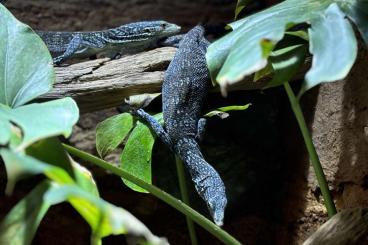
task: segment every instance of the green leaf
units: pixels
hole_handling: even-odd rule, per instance
[[[103,158],[117,148],[124,140],[133,127],[133,117],[128,113],[124,113],[109,118],[98,124],[96,130],[96,147],[99,155]]]
[[[60,142],[56,137],[44,139],[33,144],[29,147],[26,150],[27,155],[33,157],[42,162],[56,166],[61,168],[71,176],[78,186],[92,194],[99,196],[98,190],[95,181],[94,181],[91,173],[87,169],[76,162],[66,153],[65,149]]]
[[[18,108],[12,109],[6,106],[0,104],[0,117],[16,124],[22,130],[23,138],[19,145],[17,145],[17,150],[23,149],[33,143],[41,139],[52,136],[63,135],[67,137],[71,134],[73,125],[77,122],[79,115],[79,111],[75,102],[70,98],[65,98],[44,103],[38,103],[26,105]]]
[[[50,165],[42,162],[34,158],[20,153],[16,153],[10,150],[6,149],[1,149],[0,154],[4,161],[8,177],[8,181],[6,189],[6,193],[10,194],[15,186],[16,182],[31,175],[43,174],[49,178],[59,183],[69,184],[75,181],[70,177],[66,171],[61,168]]]
[[[355,61],[357,54],[357,42],[352,28],[349,22],[336,4],[331,4],[324,14],[319,16],[311,21],[312,26],[309,30],[310,42],[310,51],[313,55],[312,68],[306,73],[305,80],[298,97],[307,90],[323,82],[332,82],[343,78],[347,75]]]
[[[270,58],[273,68],[275,74],[271,82],[267,84],[266,88],[274,87],[281,85],[286,82],[289,82],[294,76],[297,72],[300,67],[304,64],[305,57],[307,50],[305,45],[295,45],[275,51]]]
[[[270,8],[232,23],[230,25],[233,31],[210,45],[207,52],[206,57],[212,80],[218,82],[221,87],[222,94],[227,94],[227,87],[240,81],[246,76],[263,68],[267,65],[267,59],[270,54],[270,50],[282,39],[286,30],[296,24],[303,23],[310,23],[312,28],[310,33],[315,35],[311,39],[312,46],[321,46],[337,50],[336,46],[346,48],[346,53],[341,49],[332,56],[328,57],[330,62],[334,62],[338,63],[340,52],[344,55],[350,54],[350,57],[343,57],[340,66],[336,66],[339,70],[330,69],[330,73],[336,72],[336,76],[330,76],[329,73],[323,74],[323,81],[329,76],[328,80],[332,80],[347,74],[355,57],[355,53],[352,47],[355,42],[354,37],[350,25],[345,18],[345,14],[351,18],[355,22],[366,41],[368,41],[368,3],[365,1],[351,0],[287,0]],[[343,10],[344,14],[338,10],[337,4]],[[325,35],[329,36],[325,39],[319,38]],[[317,63],[314,67],[320,67]],[[342,39],[338,37],[345,35]],[[316,83],[317,79],[312,81]],[[324,12],[329,8],[328,12]]]
[[[6,120],[0,117],[0,145],[4,145],[8,143],[11,137],[11,124]]]
[[[155,237],[142,223],[129,213],[123,209],[116,207],[101,199],[95,193],[87,191],[71,178],[66,171],[61,168],[47,164],[31,157],[20,153],[16,153],[6,149],[1,149],[0,154],[4,160],[9,179],[17,180],[27,175],[44,173],[52,182],[52,188],[49,188],[41,201],[42,207],[47,207],[67,200],[82,216],[90,225],[93,233],[92,237],[93,241],[98,242],[103,237],[114,234],[115,235],[128,233],[132,235],[140,236],[144,237],[147,241],[153,244],[167,244],[165,240]],[[32,219],[34,230],[36,229],[39,223]],[[42,218],[44,214],[37,212],[33,215]],[[33,238],[34,231],[30,234]],[[28,215],[29,211],[25,210],[26,214]],[[25,222],[23,219],[17,222]],[[29,236],[27,240],[32,240]],[[17,224],[19,226],[24,224]]]
[[[69,185],[62,185],[50,192],[49,191],[45,197],[45,201],[52,204],[57,204],[67,199],[78,211],[84,219],[88,222],[92,229],[92,233],[93,240],[98,240],[109,235],[130,234],[138,237],[140,236],[145,238],[142,242],[145,240],[152,244],[168,244],[165,239],[161,239],[153,235],[145,225],[124,209],[115,206],[95,196],[90,194],[75,186]]]
[[[205,114],[204,116],[207,117],[219,116],[222,120],[223,119],[229,116],[228,115],[226,112],[231,111],[237,111],[244,110],[248,109],[251,104],[249,103],[245,105],[235,105],[223,107],[218,108]]]
[[[253,78],[253,82],[255,82],[269,75],[274,72],[273,69],[273,68],[270,62],[268,62],[266,66],[260,70],[255,73]]]
[[[297,37],[306,41],[309,41],[309,37],[307,32],[303,30],[298,30],[300,31],[289,31],[285,32],[286,35],[293,36]]]
[[[120,168],[148,183],[152,183],[151,168],[151,164],[152,150],[156,135],[152,133],[149,127],[139,121],[136,126],[131,133],[123,150],[121,157],[121,161]],[[123,179],[123,181],[127,186],[136,191],[140,192],[147,193],[147,191],[132,183],[128,181]],[[158,120],[162,120],[162,113],[153,116]]]
[[[0,244],[17,245],[27,245],[32,243],[32,240],[41,221],[45,215],[50,206],[50,203],[44,202],[44,196],[51,186],[49,182],[44,181],[36,187],[27,195],[11,209],[3,219],[0,225]]]
[[[237,18],[240,13],[251,1],[252,0],[238,0],[237,3],[235,10],[235,19],[237,19]]]
[[[34,33],[31,28],[18,21],[4,6],[0,4],[0,21],[1,25],[0,32],[0,38],[1,42],[0,47],[0,104],[4,104],[13,107],[17,107],[26,103],[42,94],[48,92],[55,80],[55,76],[51,57],[46,46],[39,36]]]
[[[364,40],[367,46],[368,44],[368,1],[364,0],[346,0],[344,1],[336,1],[343,12],[348,15],[349,18],[357,25],[358,29]]]
[[[305,0],[288,0],[270,8],[240,20],[230,24],[233,31],[210,45],[206,56],[208,65],[212,79],[217,81],[221,87],[222,92],[225,94],[228,86],[242,80],[245,76],[264,68],[267,64],[267,59],[270,54],[270,50],[283,38],[285,30],[297,23],[306,22],[314,18],[333,1]]]

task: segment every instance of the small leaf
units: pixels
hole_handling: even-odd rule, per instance
[[[40,223],[50,206],[50,203],[44,202],[44,195],[49,189],[51,185],[48,181],[44,181],[36,187],[11,209],[3,219],[0,225],[0,244],[17,245],[27,245],[32,243],[33,238]]]
[[[151,102],[159,96],[162,94],[160,93],[142,93],[144,94],[132,95],[125,99],[125,103],[127,103],[130,107],[137,108],[144,108],[148,106]]]
[[[237,19],[237,18],[240,13],[251,1],[252,0],[238,0],[237,3],[235,10],[235,19]]]
[[[119,144],[121,144],[131,130],[133,126],[133,117],[128,113],[124,113],[109,118],[102,122],[97,125],[96,132],[96,147],[99,155],[103,158],[117,148]]]
[[[307,90],[323,82],[332,82],[343,78],[347,75],[355,61],[357,54],[357,42],[352,28],[349,22],[336,4],[334,3],[328,8],[324,14],[311,21],[312,26],[309,30],[309,34],[311,42],[310,47],[310,52],[313,54],[312,67],[307,73],[299,95],[299,97]]]
[[[20,144],[16,146],[18,150],[24,149],[31,144],[41,139],[52,136],[63,135],[67,137],[71,134],[73,125],[77,122],[79,115],[79,111],[75,102],[70,98],[66,98],[43,103],[36,103],[23,106],[13,109],[0,104],[0,118],[4,118],[4,119],[14,123],[22,129],[23,138]]]
[[[131,133],[123,150],[121,157],[121,161],[120,168],[135,176],[148,183],[152,183],[151,168],[151,164],[152,150],[156,135],[152,133],[149,127],[139,121],[136,126]],[[140,192],[147,193],[147,191],[126,180],[123,179],[123,181],[127,186],[136,191]],[[161,113],[154,116],[159,122],[162,118],[162,113]]]
[[[300,67],[304,64],[305,56],[307,51],[305,45],[295,45],[275,51],[270,58],[273,68],[275,74],[273,78],[269,84],[265,87],[268,88],[273,87],[281,85],[286,82],[289,82],[294,76],[297,72]]]
[[[286,35],[298,37],[306,41],[309,41],[309,37],[307,32],[302,30],[298,30],[300,31],[289,31],[285,32]]]
[[[249,103],[250,104],[242,105],[237,105],[222,107],[216,109],[205,114],[204,116],[207,117],[219,116],[222,120],[223,119],[229,116],[226,112],[231,111],[237,111],[244,110],[248,109],[251,104]]]
[[[18,21],[4,6],[0,4],[0,21],[1,25],[0,32],[0,38],[1,42],[0,49],[0,104],[4,104],[14,108],[24,104],[44,93],[48,92],[55,80],[55,76],[51,56],[46,46],[39,36],[34,33],[31,28]]]

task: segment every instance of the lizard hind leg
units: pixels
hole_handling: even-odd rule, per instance
[[[201,142],[203,140],[206,128],[206,126],[207,120],[205,118],[201,118],[198,120],[197,127],[197,132],[195,138],[198,142]]]
[[[171,150],[173,149],[173,145],[169,135],[167,133],[161,125],[154,117],[147,113],[142,109],[137,109],[139,110],[135,110],[131,113],[141,119],[149,125],[150,127],[156,134]]]

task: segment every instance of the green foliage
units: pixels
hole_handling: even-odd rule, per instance
[[[101,244],[101,238],[109,235],[130,234],[137,237],[138,244],[167,244],[166,240],[155,236],[138,220],[124,209],[116,207],[100,198],[98,190],[90,172],[71,159],[55,136],[59,135],[70,136],[73,125],[78,121],[79,113],[76,103],[70,98],[66,98],[44,103],[24,104],[49,90],[55,79],[54,72],[50,55],[42,41],[29,27],[19,22],[0,4],[0,20],[3,27],[0,31],[2,41],[0,47],[0,155],[5,164],[8,178],[6,193],[11,194],[18,180],[31,176],[42,174],[48,179],[39,184],[10,211],[0,223],[0,244],[9,244],[22,245],[31,243],[38,226],[49,208],[53,205],[66,201],[70,203],[81,215],[91,227],[92,231],[91,244]]]
[[[0,32],[0,38],[1,42],[0,49],[0,103],[14,108],[22,105],[30,101],[40,95],[45,93],[50,90],[55,76],[51,57],[40,37],[34,34],[30,27],[23,24],[13,17],[4,6],[0,4],[0,21],[1,25]]]
[[[152,173],[151,169],[152,151],[153,145],[156,138],[155,134],[151,132],[150,128],[146,125],[144,123],[138,122],[136,126],[130,135],[127,141],[122,153],[121,158],[120,168],[126,171],[148,183],[152,183]],[[143,192],[147,193],[147,191],[132,183],[128,181],[123,179],[124,183],[129,187],[134,190],[139,192]],[[154,116],[155,120],[162,121],[162,113],[161,113]]]
[[[304,90],[308,89],[322,82],[339,80],[346,76],[356,58],[356,40],[350,24],[345,17],[349,17],[354,21],[365,40],[368,44],[368,1],[348,0],[337,1],[331,0],[287,0],[275,6],[253,15],[229,24],[233,31],[210,45],[207,54],[207,61],[213,81],[218,82],[223,93],[226,94],[228,86],[241,81],[245,76],[260,70],[267,65],[269,57],[276,45],[284,37],[285,31],[299,23],[311,23],[309,30],[311,37],[311,51],[314,55],[311,71],[307,74]]]
[[[124,113],[123,114],[111,117],[100,123],[97,128],[96,135],[96,146],[102,157],[106,155],[101,152],[110,152],[116,149],[121,142],[125,139],[127,140],[120,157],[120,168],[132,175],[148,183],[152,183],[152,172],[151,168],[152,156],[152,151],[156,136],[145,123],[137,122],[130,134],[127,137],[127,133],[130,131],[131,127],[132,118]],[[244,110],[248,108],[250,104],[237,106],[230,106],[218,108],[206,114],[206,117],[218,116],[222,118],[226,118],[229,111]],[[123,182],[130,188],[138,192],[148,193],[146,190],[127,180],[123,179]],[[161,112],[153,117],[163,125],[163,116]],[[122,134],[115,134],[109,129],[116,128],[116,132],[125,132]],[[108,148],[110,151],[103,151]],[[119,129],[118,127],[124,127]],[[104,144],[101,143],[103,140]]]
[[[224,118],[228,117],[230,115],[226,112],[233,111],[239,111],[248,109],[251,104],[249,103],[250,104],[242,105],[235,105],[231,106],[221,107],[209,112],[204,115],[205,117],[209,117],[218,116],[223,119]]]
[[[331,4],[325,12],[323,16],[319,16],[311,21],[312,28],[309,29],[310,43],[310,52],[313,56],[312,66],[305,77],[305,82],[301,90],[301,93],[322,82],[326,82],[335,81],[344,78],[350,70],[357,56],[357,41],[356,41],[353,29],[348,20],[336,4]]]
[[[18,145],[14,145],[13,147],[19,150],[24,149],[31,144],[43,138],[59,135],[69,136],[72,130],[72,126],[77,122],[79,115],[78,108],[75,102],[70,98],[66,98],[43,103],[37,103],[21,106],[13,109],[1,104],[0,105],[0,119],[4,122],[12,122],[16,124],[22,132],[23,137],[22,138]],[[11,127],[8,127],[6,134],[12,134]]]
[[[270,59],[274,73],[273,79],[267,84],[267,88],[273,87],[281,85],[286,82],[291,80],[299,69],[304,63],[307,50],[306,46],[302,44],[298,44],[300,45],[296,45],[277,50],[271,55]]]
[[[237,18],[240,13],[251,1],[252,0],[238,0],[237,3],[235,10],[235,19],[237,19]]]
[[[96,130],[96,148],[100,156],[103,158],[117,148],[124,140],[133,127],[133,117],[128,113],[124,113],[109,118],[102,122],[97,125]]]
[[[14,206],[10,212],[5,216],[0,225],[0,244],[19,245],[25,245],[30,244],[43,217],[44,217],[50,206],[49,203],[44,202],[44,195],[51,187],[50,182],[43,182],[36,187],[26,196]]]

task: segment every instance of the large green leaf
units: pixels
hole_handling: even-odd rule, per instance
[[[338,80],[344,78],[350,70],[357,56],[357,44],[354,32],[349,22],[336,4],[334,2],[326,11],[317,18],[311,20],[311,28],[309,29],[310,45],[310,51],[313,55],[312,67],[305,76],[305,81],[301,89],[301,93],[323,82],[329,82]]]
[[[368,45],[368,1],[366,0],[346,0],[342,1],[336,1],[343,12],[348,15],[349,18],[354,21],[354,22],[357,26],[366,44]]]
[[[141,244],[145,240],[151,244],[168,244],[166,240],[154,236],[145,225],[124,209],[117,207],[99,198],[86,192],[81,189],[71,185],[62,185],[50,192],[49,191],[45,197],[46,203],[56,204],[66,200],[72,204],[89,224],[91,227],[93,232],[92,237],[93,240],[98,240],[103,237],[110,235],[128,234],[145,238],[140,241]]]
[[[131,133],[128,139],[121,156],[121,162],[120,167],[124,170],[148,183],[152,183],[151,168],[151,164],[152,150],[156,135],[152,133],[149,127],[139,121],[136,126]],[[140,192],[147,193],[147,191],[132,183],[128,181],[123,179],[123,181],[127,186],[136,191]],[[162,121],[162,113],[161,113],[154,116],[158,121]]]
[[[0,4],[0,67],[0,103],[13,107],[17,107],[26,103],[40,95],[49,91],[55,79],[54,71],[51,57],[45,45],[39,36],[34,33],[31,28],[18,21],[4,6]]]
[[[23,137],[21,142],[17,147],[18,149],[22,149],[39,140],[47,137],[59,135],[69,136],[72,130],[72,126],[77,122],[79,115],[79,111],[75,102],[70,98],[66,98],[39,104],[38,103],[26,105],[18,108],[12,109],[6,106],[0,104],[0,120],[7,120],[19,126],[22,131]]]
[[[66,153],[65,149],[60,142],[56,137],[52,137],[36,142],[26,149],[26,154],[35,158],[45,163],[59,167],[66,171],[73,179],[77,185],[86,191],[97,196],[99,196],[98,190],[95,181],[94,181],[91,173],[87,169],[76,162]]]
[[[116,115],[105,120],[97,125],[96,130],[96,147],[99,155],[103,158],[117,148],[124,140],[130,131],[133,127],[133,117],[128,113],[124,113],[122,114]]]
[[[51,186],[49,182],[44,181],[35,188],[26,196],[11,209],[4,218],[0,224],[0,244],[17,245],[27,245],[32,243],[32,240],[40,223],[50,206],[50,203],[44,202],[44,196]]]
[[[337,6],[327,12],[326,11],[330,4],[336,2],[342,9],[348,15],[353,19],[359,19],[360,29],[364,36],[367,30],[368,22],[366,16],[368,4],[366,0],[360,2],[366,2],[361,4],[358,0],[286,0],[278,5],[230,24],[233,31],[209,46],[207,54],[207,61],[211,74],[212,79],[220,84],[223,93],[226,93],[228,86],[242,80],[245,76],[261,69],[267,65],[267,60],[272,50],[275,46],[284,36],[285,30],[294,25],[300,23],[310,23],[317,32],[323,30],[320,28],[315,29],[314,24],[318,23],[318,18],[328,22],[331,17],[326,17],[326,14],[333,15],[335,19],[334,22],[345,28],[338,32],[331,32],[331,38],[319,40],[319,45],[324,47],[336,45],[340,40],[342,30],[346,36],[339,46],[348,53],[351,49],[352,43],[344,42],[346,41],[355,43],[354,34],[345,30],[351,29],[350,24],[346,21],[342,21],[343,15],[333,14],[331,12],[337,12]],[[346,59],[340,62],[346,65],[342,68],[345,72],[350,69],[349,65],[353,56],[345,55],[341,57],[336,53],[327,58],[331,60]],[[324,63],[319,58],[313,62]],[[326,74],[330,71],[325,69]],[[363,9],[356,9],[361,6]],[[334,42],[330,43],[333,38]]]
[[[11,193],[17,181],[27,177],[33,175],[43,174],[52,180],[61,183],[66,184],[70,184],[75,183],[73,179],[64,169],[48,164],[42,162],[34,158],[20,153],[16,153],[10,150],[6,149],[1,149],[0,154],[4,161],[7,173],[8,181],[6,191],[9,195]]]
[[[33,212],[15,207],[15,211],[10,212],[3,222],[3,224],[8,224],[9,220],[16,220],[12,227],[20,226],[18,227],[27,226],[23,223],[31,222],[30,227],[33,227],[34,232],[27,234],[28,242],[32,238],[40,220],[43,216],[46,208],[50,206],[67,200],[83,217],[89,224],[92,230],[92,238],[94,242],[99,243],[101,238],[109,235],[128,234],[144,237],[149,242],[153,244],[167,244],[166,240],[154,236],[142,223],[129,213],[123,209],[114,206],[96,196],[96,193],[91,193],[85,189],[72,179],[65,170],[56,166],[47,164],[29,156],[6,149],[1,149],[0,154],[4,160],[8,175],[15,180],[30,174],[43,174],[51,180],[52,185],[46,192],[37,192],[36,197],[29,197],[33,200],[39,200],[37,205],[41,205],[43,209],[37,209]],[[0,236],[9,237],[9,233],[14,232],[14,228],[10,229],[6,228]],[[27,214],[23,217],[19,217],[18,212],[29,214],[39,218],[36,220],[35,218],[27,219]],[[37,196],[44,193],[42,200]],[[24,244],[22,243],[13,243],[16,244]]]

